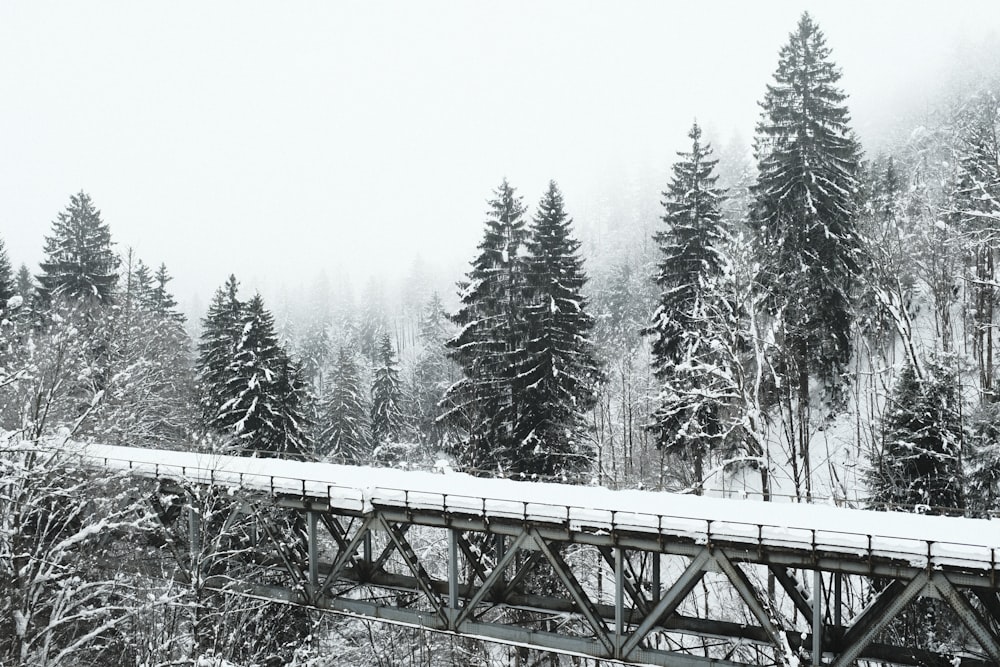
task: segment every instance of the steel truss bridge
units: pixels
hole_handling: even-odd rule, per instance
[[[1000,524],[989,521],[852,510],[821,506],[711,499],[652,492],[631,492],[335,465],[91,445],[73,446],[72,455],[90,469],[126,472],[148,480],[153,502],[192,555],[216,548],[219,554],[204,567],[207,584],[225,591],[426,630],[624,664],[688,667],[776,664],[848,666],[860,661],[900,664],[1000,665],[1000,587],[997,558]],[[888,630],[917,599],[931,599],[950,616],[960,649],[948,655],[890,643]],[[257,570],[225,566],[231,558],[254,560]],[[226,533],[235,537],[227,542],[211,537]]]

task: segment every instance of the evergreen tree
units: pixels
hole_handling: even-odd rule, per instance
[[[361,387],[358,368],[352,352],[341,346],[335,365],[329,378],[327,394],[320,407],[321,429],[316,448],[319,455],[334,462],[352,464],[370,464],[371,450],[364,395]]]
[[[526,237],[523,203],[505,179],[490,202],[483,239],[478,247],[480,252],[460,289],[461,308],[452,320],[463,329],[448,344],[452,357],[462,369],[464,377],[448,390],[443,405],[447,411],[445,416],[468,431],[467,439],[455,451],[460,462],[473,470],[488,473],[530,473],[516,426],[523,408],[524,397],[515,392],[515,377],[522,359],[525,330],[523,319],[525,262],[522,251]]]
[[[149,297],[150,306],[153,312],[162,318],[180,323],[184,321],[184,316],[177,311],[177,303],[173,296],[166,288],[167,283],[172,280],[165,264],[161,263],[153,278],[153,284],[150,290]]]
[[[387,463],[394,462],[406,452],[396,451],[405,430],[405,418],[402,408],[403,397],[399,370],[389,334],[383,333],[380,341],[377,365],[374,374],[371,393],[372,397],[370,427],[371,425],[371,440],[375,448],[375,457],[377,461]]]
[[[114,288],[118,279],[117,270],[119,262],[111,248],[112,243],[109,230],[87,194],[81,192],[71,197],[70,205],[53,222],[52,235],[46,237],[44,250],[47,258],[40,264],[42,272],[37,278],[39,285],[38,291],[43,303],[51,303],[54,298],[62,297],[73,300],[93,300],[106,305],[113,300]]]
[[[26,301],[32,298],[36,290],[30,271],[26,264],[22,263],[17,274],[15,284],[15,292],[19,295]]]
[[[858,162],[860,150],[848,127],[849,115],[837,83],[841,75],[831,60],[824,36],[807,13],[803,14],[787,45],[781,49],[774,83],[767,88],[755,146],[759,174],[750,215],[756,239],[759,290],[773,317],[781,355],[774,364],[782,378],[778,384],[787,394],[782,404],[795,405],[789,445],[798,452],[791,457],[797,489],[804,481],[806,496],[811,496],[811,470],[809,452],[809,374],[818,374],[833,391],[839,389],[841,372],[849,357],[851,321],[850,296],[858,269],[859,240],[855,228]]]
[[[565,212],[562,194],[554,182],[550,182],[529,228],[525,274],[527,301],[525,312],[526,338],[525,353],[514,380],[514,393],[519,396],[523,406],[518,417],[515,435],[521,449],[525,471],[543,477],[577,475],[589,467],[591,451],[586,441],[585,414],[595,403],[594,388],[601,376],[593,347],[588,337],[594,325],[582,292],[586,279],[579,254],[580,243],[571,234],[572,221]]]
[[[241,332],[229,365],[225,393],[228,398],[220,407],[217,415],[209,424],[216,430],[232,439],[230,447],[241,452],[263,455],[303,457],[310,450],[304,433],[306,421],[303,411],[304,383],[297,377],[298,373],[278,343],[271,314],[265,308],[261,297],[258,293],[246,305]]]
[[[937,514],[961,514],[964,506],[961,452],[964,437],[956,374],[941,359],[931,358],[918,370],[911,363],[905,367],[897,383],[883,427],[883,448],[874,455],[868,481],[872,503],[879,509],[889,509]]]
[[[439,295],[435,291],[426,303],[419,324],[419,348],[410,373],[408,393],[415,427],[423,443],[436,447],[442,445],[448,431],[446,424],[437,419],[440,412],[439,406],[448,388],[456,379],[457,367],[448,357],[445,345],[451,334],[452,327]]]
[[[202,324],[202,332],[198,348],[199,352],[197,367],[201,396],[202,421],[205,426],[212,424],[220,413],[221,407],[230,397],[228,393],[231,365],[241,333],[240,326],[244,319],[245,304],[238,298],[239,283],[232,274],[225,284],[216,291]]]
[[[718,448],[725,433],[722,423],[727,401],[732,395],[732,374],[726,370],[727,352],[722,328],[734,315],[732,307],[720,293],[720,283],[726,269],[725,250],[728,240],[720,208],[722,192],[714,186],[718,178],[712,174],[716,164],[710,146],[701,144],[701,131],[696,122],[688,135],[692,142],[692,151],[679,153],[680,159],[673,167],[673,177],[663,196],[665,229],[653,235],[662,252],[656,282],[661,291],[659,305],[648,328],[643,331],[652,337],[652,363],[656,377],[662,382],[659,404],[650,427],[657,435],[659,448],[667,448],[693,467],[695,490],[700,493],[705,458],[712,449]]]
[[[2,238],[0,238],[0,311],[4,310],[8,300],[16,294],[16,287],[12,267]]]

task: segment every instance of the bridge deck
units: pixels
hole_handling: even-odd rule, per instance
[[[604,488],[480,478],[458,473],[439,474],[415,471],[90,444],[75,444],[69,449],[89,466],[126,471],[146,477],[179,478],[308,499],[345,512],[363,514],[374,508],[395,508],[478,517],[487,521],[520,520],[581,532],[623,532],[650,533],[703,543],[714,542],[844,555],[850,558],[873,558],[901,560],[915,567],[996,571],[1000,536],[1000,522],[995,521],[849,509],[826,505],[723,499],[638,490],[616,491]]]

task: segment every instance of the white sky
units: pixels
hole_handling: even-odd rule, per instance
[[[131,245],[148,264],[168,263],[178,298],[189,303],[196,292],[203,303],[231,271],[248,286],[274,287],[309,282],[320,272],[350,274],[358,286],[371,274],[402,275],[416,257],[456,269],[456,281],[480,239],[486,198],[505,175],[532,206],[550,177],[562,185],[570,213],[583,225],[596,188],[614,191],[621,164],[657,164],[664,179],[694,117],[720,137],[752,136],[760,100],[777,64],[777,54],[804,8],[812,12],[833,48],[858,131],[868,147],[875,142],[901,101],[913,106],[959,51],[999,40],[1000,1],[864,2],[457,2],[50,2],[7,0],[0,4],[0,232],[13,262],[36,267],[51,222],[80,188],[92,195],[121,250]]]

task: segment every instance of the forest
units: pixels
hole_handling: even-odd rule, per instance
[[[995,353],[1000,285],[995,268],[1000,230],[1000,80],[978,82],[944,101],[886,151],[868,154],[854,131],[839,68],[817,22],[804,13],[780,49],[772,80],[761,83],[760,116],[752,146],[713,147],[699,123],[677,129],[690,147],[677,155],[660,199],[623,207],[636,219],[609,244],[580,233],[556,180],[540,193],[522,193],[509,181],[484,185],[485,212],[479,246],[468,249],[469,270],[441,289],[419,263],[398,296],[374,281],[357,297],[321,283],[275,308],[230,274],[197,320],[185,318],[171,290],[171,270],[114,243],[111,225],[85,190],[71,195],[45,238],[44,259],[35,269],[8,255],[0,235],[0,585],[0,665],[49,667],[116,664],[142,666],[541,664],[519,652],[252,600],[219,596],[173,578],[174,556],[155,534],[156,513],[120,482],[62,468],[33,445],[55,439],[426,470],[443,466],[481,476],[629,488],[992,519],[1000,501],[1000,390]],[[930,649],[957,639],[930,608],[893,630]],[[131,544],[104,538],[131,531],[146,537]],[[82,530],[84,519],[97,516],[101,531]]]

